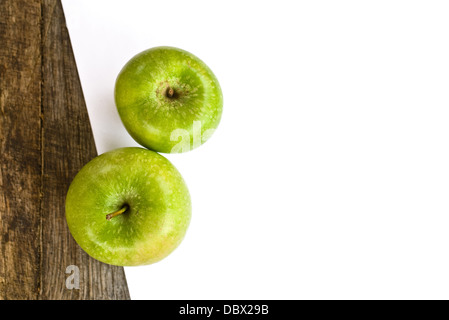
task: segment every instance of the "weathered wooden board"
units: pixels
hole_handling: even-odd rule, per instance
[[[66,225],[64,205],[66,192],[71,181],[84,164],[97,155],[81,87],[60,0],[0,0],[0,299],[130,299],[123,268],[104,264],[89,257],[73,240]],[[73,279],[79,269],[79,290]],[[70,277],[68,287],[66,281]]]

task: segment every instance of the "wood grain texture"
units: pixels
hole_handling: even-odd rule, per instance
[[[65,196],[71,181],[79,170],[90,160],[97,155],[86,108],[60,1],[52,0],[1,0],[0,5],[0,107],[1,114],[0,125],[0,241],[0,299],[130,299],[123,268],[107,265],[91,258],[77,245],[71,236],[65,220]],[[68,266],[76,266],[79,271],[79,288],[68,289],[66,283]]]
[[[39,2],[33,1],[24,5],[24,1],[0,1],[0,8],[0,113],[0,225],[1,249],[0,268],[0,297],[14,299],[37,299],[40,277],[40,246],[38,241],[40,232],[41,152],[40,107],[41,103],[40,52],[41,44],[40,31],[41,7]]]

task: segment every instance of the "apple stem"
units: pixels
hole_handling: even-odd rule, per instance
[[[114,217],[119,215],[125,212],[129,207],[126,204],[125,206],[121,208],[121,209],[117,211],[106,215],[106,219],[109,220],[110,220]]]
[[[169,87],[166,92],[167,97],[171,98],[173,97],[175,92],[174,91],[173,89]]]

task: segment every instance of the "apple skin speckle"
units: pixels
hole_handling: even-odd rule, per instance
[[[188,151],[194,149],[209,139],[202,139],[200,144],[193,143],[194,136],[193,123],[201,121],[201,134],[211,129],[216,129],[220,123],[223,106],[223,97],[220,85],[216,77],[208,66],[204,62],[194,55],[181,49],[172,47],[156,47],[144,51],[131,58],[121,70],[116,80],[114,92],[116,106],[122,121],[129,134],[140,144],[149,149],[163,153],[180,152],[175,150]],[[176,130],[183,130],[190,136],[190,143],[189,148],[175,148],[179,141],[172,139],[172,133]],[[172,96],[166,92],[173,92]]]
[[[112,265],[125,266],[145,265],[157,262],[169,255],[181,242],[189,226],[191,215],[191,200],[187,186],[178,170],[164,157],[153,151],[137,147],[128,147],[107,152],[93,159],[80,170],[70,185],[66,199],[66,219],[72,236],[82,249],[95,259]],[[107,221],[106,215],[121,209],[125,204],[129,209]]]

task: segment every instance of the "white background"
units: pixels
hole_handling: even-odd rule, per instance
[[[209,65],[221,83],[225,101],[222,121],[212,138],[199,148],[184,154],[165,155],[181,172],[188,184],[193,204],[192,221],[184,241],[169,257],[153,265],[125,268],[131,299],[449,299],[449,7],[448,1],[158,1],[64,0],[63,5],[99,154],[118,147],[137,145],[124,129],[114,105],[113,90],[115,79],[122,66],[136,53],[154,46],[171,45],[192,52]]]

